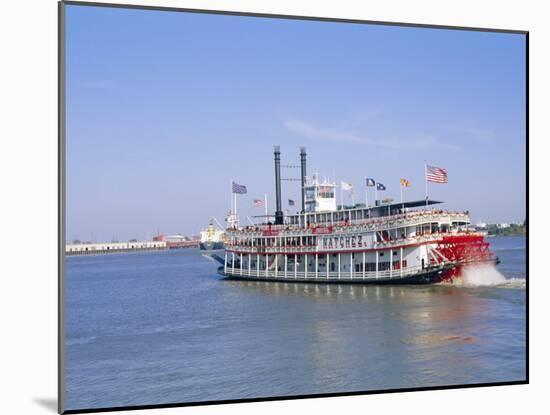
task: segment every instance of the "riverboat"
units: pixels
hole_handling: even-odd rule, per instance
[[[252,226],[240,226],[236,221],[225,233],[225,255],[219,260],[223,264],[217,271],[227,279],[312,283],[412,284],[424,284],[451,281],[459,276],[465,266],[498,262],[483,234],[472,230],[468,212],[447,211],[438,207],[442,202],[429,199],[396,203],[381,203],[375,200],[375,205],[337,206],[335,197],[337,185],[333,182],[319,179],[317,175],[306,176],[306,148],[301,149],[302,210],[296,214],[284,215],[281,205],[280,150],[278,145],[275,149],[276,209],[274,220]]]

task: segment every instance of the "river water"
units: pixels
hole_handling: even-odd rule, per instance
[[[202,256],[198,250],[186,250],[68,257],[66,269],[66,409],[76,409],[265,397],[525,380],[526,254],[524,237],[494,237],[488,239],[495,253],[503,261],[496,269],[477,269],[470,272],[463,284],[426,286],[378,286],[305,284],[229,281],[220,279],[216,272],[217,264]]]

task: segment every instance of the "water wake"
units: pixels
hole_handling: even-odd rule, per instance
[[[506,279],[503,274],[498,271],[494,265],[488,264],[481,265],[465,266],[462,272],[462,280],[464,285],[475,286],[489,286],[500,285],[506,283]]]
[[[463,268],[462,275],[458,278],[454,279],[451,284],[456,286],[475,287],[492,286],[506,288],[525,288],[525,279],[521,278],[506,278],[493,264],[484,264],[482,265],[470,265]]]

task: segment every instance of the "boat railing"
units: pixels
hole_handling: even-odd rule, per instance
[[[431,242],[435,242],[449,235],[454,236],[462,235],[466,236],[481,235],[478,231],[462,231],[458,232],[436,232],[422,235],[410,236],[400,238],[377,242],[369,247],[349,247],[351,246],[325,248],[317,245],[300,245],[270,246],[252,246],[226,243],[227,250],[242,253],[261,254],[259,255],[272,254],[292,254],[315,253],[323,253],[329,251],[334,253],[355,251],[359,252],[365,250],[388,249]]]
[[[381,271],[361,271],[341,270],[340,272],[334,271],[326,271],[326,269],[318,269],[317,272],[313,269],[308,269],[307,272],[303,270],[298,271],[291,267],[284,269],[264,269],[232,267],[229,262],[224,273],[229,276],[242,276],[256,278],[274,279],[319,281],[326,280],[359,281],[363,280],[396,279],[413,276],[419,273],[426,272],[427,268],[420,266],[412,266]]]
[[[234,250],[239,252],[248,253],[253,253],[264,254],[275,253],[279,254],[290,253],[313,253],[317,252],[317,245],[291,246],[283,246],[261,247],[254,247],[238,245],[230,245],[227,250]]]
[[[344,233],[366,231],[379,231],[407,226],[415,226],[424,223],[428,220],[432,221],[436,219],[441,220],[447,218],[450,220],[469,222],[469,217],[467,212],[431,211],[418,212],[367,219],[360,220],[344,221],[340,221],[329,224],[310,224],[306,227],[291,225],[259,225],[254,227],[234,228],[227,229],[228,235],[234,234],[240,236],[254,237],[269,236],[302,236],[333,233],[335,234]]]

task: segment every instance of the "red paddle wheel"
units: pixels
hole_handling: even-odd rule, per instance
[[[448,235],[437,241],[436,246],[431,249],[434,253],[432,260],[433,263],[450,262],[456,266],[444,272],[441,278],[442,281],[450,281],[460,276],[464,265],[478,263],[494,263],[495,259],[494,255],[489,248],[490,244],[484,240],[483,235],[477,234],[469,235]]]

